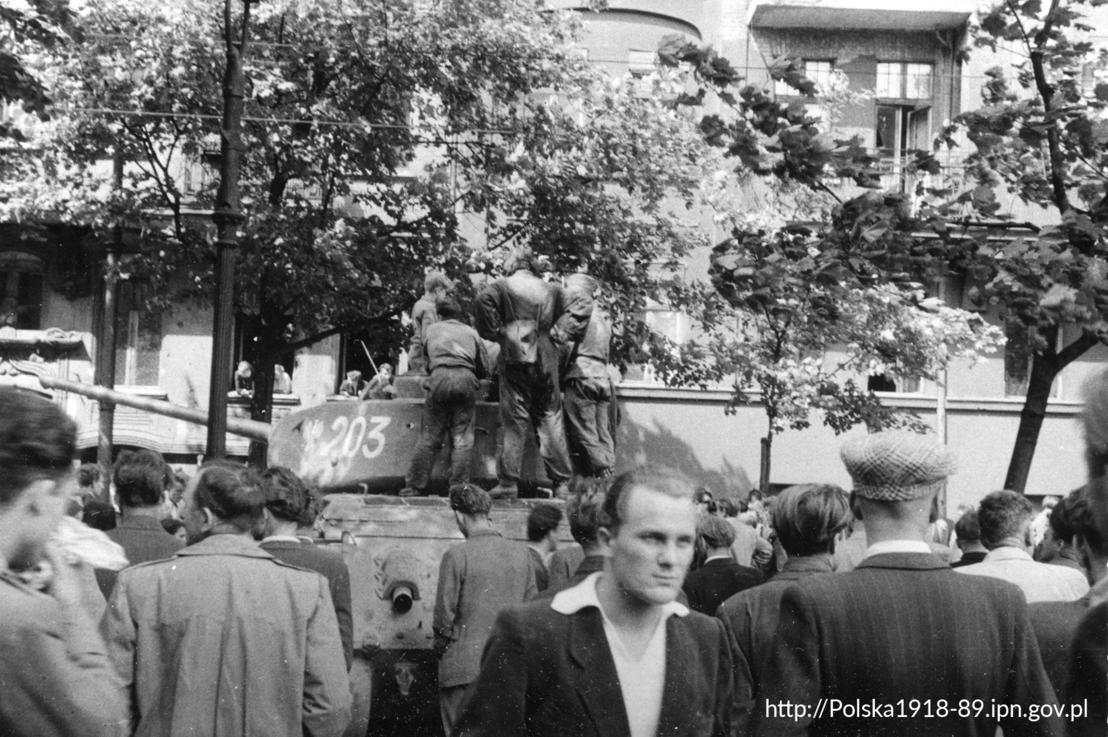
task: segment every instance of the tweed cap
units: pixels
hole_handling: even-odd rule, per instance
[[[955,465],[953,455],[933,437],[905,431],[885,431],[871,434],[846,442],[841,449],[841,457],[852,478],[854,491],[860,497],[878,501],[905,501],[922,498],[938,490],[945,479],[954,471]]]

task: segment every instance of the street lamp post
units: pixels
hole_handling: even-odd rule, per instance
[[[241,136],[241,123],[244,105],[245,86],[243,61],[247,48],[249,17],[251,0],[244,0],[241,35],[235,40],[232,19],[232,0],[224,0],[224,35],[226,51],[226,67],[223,83],[223,114],[220,134],[221,144],[220,182],[212,218],[217,227],[217,254],[216,273],[217,289],[215,301],[209,405],[209,421],[206,446],[208,459],[223,457],[226,453],[227,397],[230,386],[234,310],[233,295],[238,228],[244,219],[241,209],[239,178],[244,147]]]

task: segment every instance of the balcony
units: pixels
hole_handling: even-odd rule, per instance
[[[747,24],[752,28],[775,29],[802,28],[908,31],[926,31],[955,28],[965,23],[976,7],[976,3],[965,0],[752,0]]]

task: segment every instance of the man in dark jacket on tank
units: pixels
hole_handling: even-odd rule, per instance
[[[471,468],[476,404],[480,378],[488,375],[490,367],[484,343],[473,328],[461,321],[463,314],[455,298],[447,296],[436,300],[436,311],[440,320],[429,325],[423,337],[430,375],[426,383],[427,391],[422,432],[406,478],[406,487],[399,492],[401,496],[425,495],[428,491],[432,465],[448,434],[451,440],[450,486],[468,483]]]
[[[503,432],[503,448],[498,469],[499,483],[491,492],[492,498],[512,498],[517,496],[525,437],[532,429],[536,430],[547,477],[554,483],[557,496],[566,496],[566,484],[572,473],[566,441],[559,378],[559,346],[581,339],[592,307],[591,298],[580,294],[571,305],[562,289],[539,278],[531,251],[521,247],[506,261],[504,270],[507,275],[495,281],[479,293],[476,306],[477,328],[482,338],[499,343],[500,419]]]

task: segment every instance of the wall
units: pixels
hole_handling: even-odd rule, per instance
[[[745,495],[758,481],[761,437],[765,434],[766,420],[759,405],[741,406],[734,415],[725,415],[726,391],[664,390],[625,386],[619,388],[624,419],[616,437],[620,471],[643,462],[672,466],[719,493]],[[988,492],[1001,488],[1018,423],[1018,400],[951,399],[948,404],[947,439],[960,464],[948,487],[947,507],[952,510],[963,504],[974,504]],[[809,482],[831,482],[850,489],[850,480],[839,458],[839,448],[846,439],[866,432],[860,427],[838,437],[814,417],[810,429],[784,432],[773,440],[771,483],[785,485]],[[1057,402],[1049,409],[1026,491],[1032,495],[1064,493],[1084,483],[1083,441],[1077,421],[1079,404]],[[910,408],[934,426],[936,422],[935,398],[887,396],[888,404]]]

